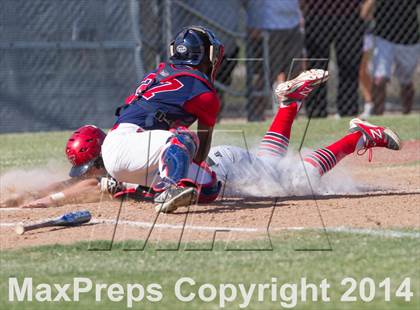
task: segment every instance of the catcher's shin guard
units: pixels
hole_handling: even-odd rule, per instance
[[[169,138],[167,143],[161,153],[159,165],[160,176],[167,185],[176,184],[181,180],[187,176],[189,167],[198,149],[198,144],[193,133],[187,130],[176,130],[171,138]]]

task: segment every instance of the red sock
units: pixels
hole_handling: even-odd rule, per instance
[[[362,135],[362,132],[355,132],[347,135],[341,139],[326,147],[325,148],[321,148],[313,152],[304,158],[304,161],[310,164],[315,167],[319,170],[320,175],[322,175],[330,170],[343,158],[348,155],[353,153],[359,140]]]
[[[263,156],[267,155],[276,156],[284,156],[287,152],[290,137],[291,129],[292,125],[297,113],[298,106],[296,102],[284,107],[280,107],[271,124],[268,130],[262,140],[259,147],[258,156]]]

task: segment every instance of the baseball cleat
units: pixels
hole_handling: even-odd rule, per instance
[[[352,132],[360,131],[363,135],[364,144],[361,150],[369,150],[374,147],[384,147],[393,150],[400,150],[402,147],[401,141],[399,137],[395,132],[388,128],[374,125],[366,121],[362,121],[361,119],[355,118],[350,121],[350,126],[349,131]],[[371,152],[369,155],[369,159],[371,159]]]
[[[304,100],[313,90],[317,86],[327,81],[329,76],[328,71],[320,69],[313,69],[306,71],[302,72],[299,76],[294,79],[285,82],[278,85],[275,90],[275,94],[279,97],[280,106],[287,106],[293,102],[300,101]]]
[[[191,205],[196,202],[198,197],[198,193],[196,189],[192,187],[183,187],[185,188],[177,187],[170,187],[154,199],[154,202],[159,204],[155,208],[156,212],[169,213],[175,211],[179,207],[187,206]]]

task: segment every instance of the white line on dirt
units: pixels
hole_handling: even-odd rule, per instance
[[[184,225],[162,224],[157,223],[155,224],[149,222],[135,221],[131,221],[119,220],[117,224],[121,224],[131,226],[146,228],[151,228],[151,227],[163,229],[175,229],[179,230],[182,229],[204,231],[212,231],[219,230],[217,231],[225,230],[241,232],[259,232],[266,231],[266,229],[259,228],[241,227],[234,227],[202,226]],[[89,222],[93,223],[104,224],[108,224],[115,225],[118,221],[111,219],[94,219]]]
[[[256,232],[262,233],[267,231],[267,228],[255,227],[240,227],[208,226],[180,225],[152,223],[148,222],[119,220],[118,224],[144,228],[149,228],[153,227],[159,229],[174,229],[179,230],[183,229],[187,230],[206,231],[226,231],[255,233]],[[420,239],[420,232],[415,232],[379,229],[360,228],[342,227],[327,227],[326,230],[328,232],[356,234],[392,238],[409,238]],[[278,227],[269,229],[270,232],[286,231],[323,230],[323,228],[317,227]],[[118,222],[113,219],[92,219],[89,223],[99,224],[114,225]],[[0,227],[14,227],[18,222],[10,222],[8,223],[0,223]]]

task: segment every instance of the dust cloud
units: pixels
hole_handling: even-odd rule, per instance
[[[46,187],[51,184],[60,181],[62,181],[69,178],[68,175],[69,166],[57,161],[50,161],[45,166],[26,168],[28,169],[12,169],[0,175],[0,197],[2,201],[25,193],[39,190]]]
[[[314,167],[308,164],[304,164],[299,154],[290,150],[285,158],[263,157],[257,157],[253,151],[250,152],[251,156],[245,154],[242,160],[231,165],[224,191],[226,196],[247,196],[270,197],[299,196],[303,196],[315,194],[320,195],[325,195],[351,193],[361,192],[361,188],[357,184],[352,178],[349,169],[339,164],[321,178]],[[306,150],[302,152],[302,158],[306,154],[311,150]]]

